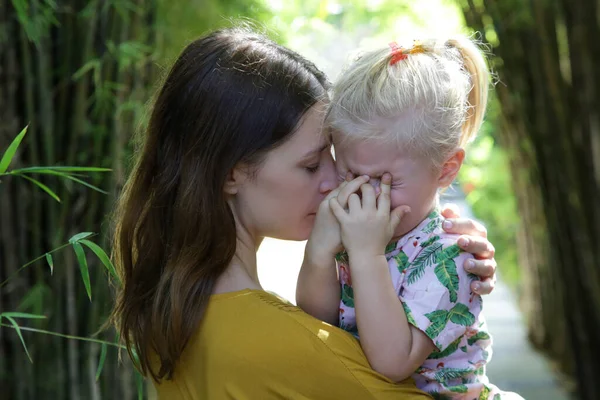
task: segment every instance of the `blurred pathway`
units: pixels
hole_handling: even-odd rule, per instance
[[[517,307],[514,295],[500,280],[492,294],[484,298],[484,309],[489,328],[493,336],[494,343],[492,360],[488,366],[488,375],[491,382],[506,391],[515,391],[527,400],[566,400],[570,398],[564,389],[560,387],[546,359],[534,350],[527,340],[525,326],[520,312]],[[295,285],[302,260],[305,242],[286,242],[266,238],[258,254],[259,275],[264,288],[277,293],[295,304]],[[444,197],[443,202],[453,202],[459,206],[462,216],[473,217],[470,209],[461,192],[456,190],[449,190]]]

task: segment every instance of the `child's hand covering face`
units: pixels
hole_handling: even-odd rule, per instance
[[[352,259],[361,258],[366,259],[385,255],[385,247],[392,238],[397,227],[405,214],[410,211],[409,207],[402,205],[390,211],[390,191],[391,175],[385,172],[381,181],[381,193],[377,197],[371,184],[363,184],[360,188],[362,199],[355,193],[351,194],[348,201],[348,208],[347,212],[337,198],[331,198],[330,203],[331,209],[340,224],[342,242]]]
[[[375,194],[378,195],[378,185],[384,172],[389,172],[393,178],[390,187],[390,208],[394,209],[399,206],[406,205],[412,209],[411,213],[401,220],[392,237],[400,237],[414,228],[426,217],[435,205],[437,191],[439,186],[435,171],[427,160],[413,156],[399,149],[395,145],[380,141],[341,140],[336,143],[336,135],[334,135],[334,142],[336,158],[336,166],[340,180],[343,180],[348,172],[358,175],[367,175],[371,177],[370,183],[375,187]]]

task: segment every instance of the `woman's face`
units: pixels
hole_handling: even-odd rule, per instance
[[[323,120],[326,107],[323,103],[317,103],[304,116],[299,127],[288,141],[269,152],[256,174],[246,179],[239,188],[234,200],[238,218],[245,228],[256,237],[271,237],[287,240],[306,240],[312,229],[319,204],[330,191],[337,187],[336,174],[329,141],[322,132]]]

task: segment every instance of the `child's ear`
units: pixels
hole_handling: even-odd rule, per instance
[[[235,195],[238,193],[239,189],[244,183],[248,177],[248,170],[246,166],[236,165],[229,173],[225,181],[224,188],[224,193],[231,195]]]
[[[440,174],[438,179],[438,183],[440,187],[449,187],[456,177],[462,165],[465,155],[464,149],[460,148],[453,153],[444,163],[441,169]]]

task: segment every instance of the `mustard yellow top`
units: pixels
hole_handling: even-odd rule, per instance
[[[163,380],[156,388],[159,399],[218,400],[222,399],[251,400],[285,399],[340,400],[398,399],[406,400],[429,399],[428,395],[418,390],[413,381],[409,380],[396,384],[371,369],[358,341],[349,333],[318,320],[282,299],[264,291],[248,289],[212,296],[201,327],[184,352],[171,381]]]

